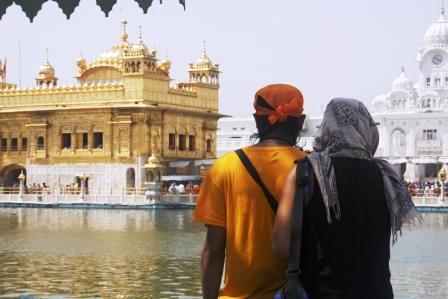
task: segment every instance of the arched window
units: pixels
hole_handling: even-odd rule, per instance
[[[188,141],[188,150],[191,151],[195,151],[196,149],[196,132],[194,128],[192,128],[189,130]]]
[[[134,168],[128,168],[126,172],[126,185],[127,189],[134,188],[135,188],[135,172]]]
[[[183,127],[181,127],[178,132],[178,147],[179,151],[185,151],[186,149],[186,144],[187,132],[185,128]]]
[[[45,146],[44,141],[44,137],[40,136],[37,139],[37,150],[43,150]]]
[[[407,155],[406,154],[406,136],[404,132],[400,129],[395,129],[392,133],[392,156],[398,157]]]
[[[208,153],[212,152],[212,142],[210,138],[207,138],[206,141],[206,152],[208,152]]]
[[[168,132],[168,149],[171,150],[175,150],[176,148],[176,131],[174,127],[170,127],[170,128]]]

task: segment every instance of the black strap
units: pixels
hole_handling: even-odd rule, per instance
[[[268,202],[275,214],[277,210],[278,205],[277,201],[274,197],[269,191],[264,184],[255,168],[247,156],[242,149],[237,149],[239,150],[235,150],[235,152],[245,167],[248,172],[254,180],[261,188]]]
[[[304,205],[305,201],[308,201],[310,194],[310,165],[308,159],[307,158],[297,161],[296,174],[296,191],[293,206],[291,221],[291,230],[289,250],[288,267],[286,274],[286,282],[283,290],[286,298],[300,298],[298,291],[300,289],[301,285],[299,276],[301,272],[300,267],[301,243],[303,220]]]

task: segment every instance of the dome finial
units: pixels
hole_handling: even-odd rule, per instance
[[[442,0],[441,9],[441,14],[444,15],[445,15],[445,2],[446,1]]]
[[[143,44],[142,35],[141,25],[139,25],[139,43],[142,44]]]
[[[45,51],[45,64],[49,65],[48,48],[46,48]]]
[[[124,43],[128,42],[127,41],[128,36],[126,30],[126,26],[128,22],[125,20],[123,21],[122,22],[122,28],[121,41]]]
[[[203,40],[203,45],[202,58],[206,58],[207,57],[206,50],[206,42],[207,41]]]
[[[402,73],[405,73],[405,67],[406,66],[402,65],[401,70]]]

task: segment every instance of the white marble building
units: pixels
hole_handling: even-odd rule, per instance
[[[380,137],[380,144],[377,155],[388,159],[391,163],[401,165],[401,171],[404,172],[405,179],[413,181],[417,179],[435,177],[442,164],[448,162],[448,20],[442,7],[440,18],[426,30],[422,44],[417,53],[417,61],[419,68],[419,73],[416,82],[412,81],[407,75],[403,68],[401,74],[392,83],[387,93],[378,96],[372,101],[375,120],[379,123]]]
[[[436,177],[442,165],[448,163],[448,19],[443,8],[439,19],[428,28],[425,33],[423,43],[418,50],[417,61],[419,68],[418,78],[415,82],[406,75],[404,68],[385,93],[374,98],[370,109],[373,117],[377,123],[380,133],[380,144],[376,155],[386,159],[396,166],[397,171],[401,172],[407,181],[416,181]],[[235,149],[250,144],[250,135],[257,130],[251,116],[247,118],[229,118],[220,120],[218,126],[218,156]],[[311,116],[307,118],[299,145],[307,149],[311,148],[312,138],[319,126],[322,116]]]

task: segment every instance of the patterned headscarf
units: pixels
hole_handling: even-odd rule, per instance
[[[374,157],[379,141],[378,129],[368,110],[362,102],[353,99],[335,98],[327,105],[321,125],[313,144],[314,152],[308,157],[312,166],[320,187],[326,209],[328,222],[331,223],[331,209],[338,220],[341,216],[335,174],[330,157],[349,157],[374,161],[378,166],[383,176],[385,196],[390,216],[391,228],[394,244],[404,222],[413,224],[416,218],[422,220],[421,216],[416,209],[404,183],[388,162]]]

